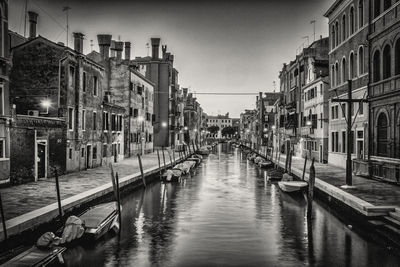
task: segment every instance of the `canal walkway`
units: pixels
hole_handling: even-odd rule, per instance
[[[31,223],[39,225],[43,219],[39,219],[48,216],[57,217],[57,206],[56,185],[54,177],[24,184],[0,189],[5,215],[7,227],[9,234],[16,234],[28,228]],[[110,177],[111,173],[109,165],[99,167],[78,172],[66,174],[59,177],[60,187],[60,191],[63,207],[70,208],[83,202],[92,200],[107,193],[112,190],[111,181]],[[138,157],[134,156],[113,164],[114,171],[119,173],[121,185],[128,184],[140,179],[140,171]],[[156,152],[142,156],[142,163],[145,175],[158,172],[158,157]],[[168,152],[165,149],[165,166],[163,160],[162,152],[160,150],[161,168],[171,164]],[[0,225],[0,241],[3,237],[3,230],[1,222]],[[175,153],[175,159],[179,160],[178,153]]]
[[[400,186],[359,176],[353,174],[352,179],[354,188],[344,188],[340,186],[345,185],[346,173],[344,168],[315,162],[316,178],[316,187],[328,194],[334,197],[355,209],[359,212],[367,216],[382,215],[389,215],[389,213],[396,215],[400,210]],[[292,157],[292,173],[301,178],[304,166],[304,159],[299,157]],[[281,153],[279,164],[283,169],[285,166],[286,156]],[[307,181],[311,164],[311,160],[308,160],[307,164],[305,177]],[[397,210],[396,214],[392,213]],[[274,156],[274,162],[276,159]]]

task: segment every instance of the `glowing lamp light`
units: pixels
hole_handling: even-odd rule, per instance
[[[144,121],[144,117],[140,116],[138,117],[138,121],[140,121],[140,122]]]
[[[306,124],[307,126],[311,126],[312,124],[312,122],[311,121],[307,121]]]
[[[197,132],[197,129],[194,129],[194,132]]]
[[[247,129],[246,132],[249,133],[250,131],[251,130]]]
[[[41,104],[44,108],[49,108],[51,105],[51,101],[47,99],[46,99],[42,101]]]
[[[167,123],[166,122],[162,122],[161,125],[163,128],[167,127]]]
[[[188,129],[187,125],[186,127],[185,125],[184,130],[187,131]]]
[[[274,129],[275,131],[276,127],[274,124],[271,128],[272,128],[273,131]]]
[[[264,132],[267,132],[269,130],[266,128],[264,128]]]

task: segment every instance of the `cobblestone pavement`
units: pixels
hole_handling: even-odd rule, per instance
[[[57,201],[55,179],[51,179],[41,180],[29,183],[0,189],[2,198],[6,221],[18,216],[53,203]],[[72,196],[111,182],[109,166],[101,166],[101,167],[90,169],[84,171],[67,174],[59,177],[61,199],[65,199]],[[137,157],[132,157],[123,160],[117,163],[113,163],[114,171],[118,172],[120,178],[140,171]],[[145,170],[151,167],[158,167],[158,159],[156,151],[155,153],[147,154],[142,158],[143,169]],[[166,165],[170,163],[167,151],[165,151],[165,157]],[[163,166],[163,158],[160,150],[161,166]],[[176,152],[176,158],[179,156]]]
[[[356,196],[357,197],[374,205],[389,205],[400,206],[400,186],[380,181],[358,176],[353,174],[352,178],[354,189],[341,189]],[[316,177],[337,187],[345,185],[345,169],[327,164],[315,163]],[[303,170],[304,164],[304,158],[294,157],[292,159],[292,168]],[[284,154],[281,154],[280,161],[284,166],[286,157]],[[307,161],[306,173],[309,173],[309,168],[311,164],[311,160]]]

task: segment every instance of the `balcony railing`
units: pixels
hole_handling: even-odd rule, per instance
[[[380,95],[385,94],[399,89],[400,87],[400,75],[396,75],[396,76],[374,83],[371,86],[370,96],[372,97],[376,97]]]

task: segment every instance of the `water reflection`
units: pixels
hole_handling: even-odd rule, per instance
[[[205,161],[196,174],[186,180],[185,184],[151,184],[144,190],[136,191],[123,199],[122,231],[120,236],[115,236],[104,240],[92,247],[79,247],[69,250],[66,256],[67,266],[242,266],[399,266],[400,257],[359,236],[318,204],[314,203],[313,218],[307,221],[306,210],[306,203],[304,199],[294,198],[282,193],[275,183],[267,181],[265,172],[248,163],[239,151],[230,149],[226,146],[219,146]]]

